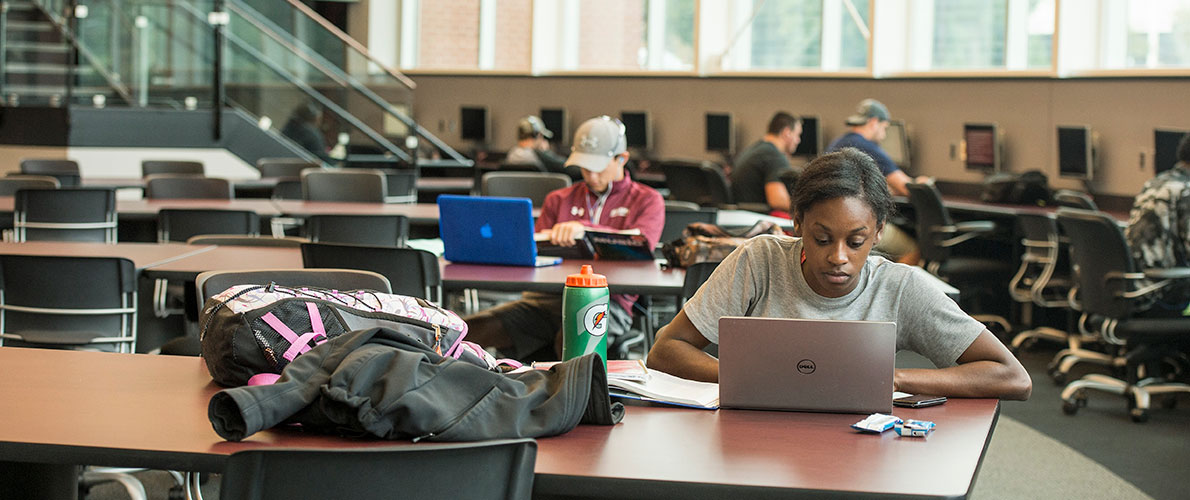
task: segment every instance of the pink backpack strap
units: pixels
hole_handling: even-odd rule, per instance
[[[326,341],[325,328],[316,304],[307,301],[306,305],[313,331],[298,335],[271,312],[261,318],[291,344],[289,348],[282,356],[288,361],[292,361],[297,356],[308,351],[313,347],[309,344],[312,339],[318,345]]]

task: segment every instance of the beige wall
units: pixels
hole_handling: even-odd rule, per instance
[[[617,115],[622,110],[648,110],[653,120],[655,156],[718,159],[703,150],[705,111],[734,113],[739,148],[759,138],[773,110],[784,109],[796,114],[821,116],[827,141],[844,131],[843,120],[863,97],[876,97],[888,105],[894,118],[907,121],[912,138],[913,172],[951,181],[978,182],[983,174],[965,171],[957,158],[951,158],[951,145],[958,146],[963,122],[996,122],[1005,131],[1007,168],[1012,171],[1039,169],[1046,173],[1055,187],[1082,189],[1079,181],[1057,178],[1054,126],[1061,124],[1087,124],[1100,134],[1101,160],[1094,189],[1099,193],[1132,196],[1152,174],[1153,127],[1190,128],[1190,79],[908,79],[904,80],[743,78],[557,77],[455,76],[411,75],[418,85],[414,101],[417,120],[448,143],[466,150],[471,147],[458,139],[459,105],[485,105],[491,110],[493,149],[506,149],[514,143],[516,119],[544,107],[564,107],[569,111],[572,129],[585,118],[601,114]]]

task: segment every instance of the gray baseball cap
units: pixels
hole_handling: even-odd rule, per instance
[[[618,120],[605,115],[584,121],[577,130],[574,137],[572,151],[566,162],[566,166],[575,165],[590,171],[598,173],[604,171],[612,158],[626,151],[627,145],[625,133],[625,126]]]
[[[846,119],[846,124],[854,126],[862,125],[872,118],[876,118],[882,121],[890,121],[890,114],[886,106],[874,99],[869,98],[861,101],[854,115],[850,116]]]
[[[553,137],[552,131],[548,130],[543,122],[539,117],[530,115],[521,119],[518,124],[518,138],[522,139],[535,137],[538,133],[548,139]]]

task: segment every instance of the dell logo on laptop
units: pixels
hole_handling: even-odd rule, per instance
[[[797,368],[800,373],[805,374],[809,374],[813,373],[816,369],[815,363],[811,360],[807,359],[803,359],[797,363]]]

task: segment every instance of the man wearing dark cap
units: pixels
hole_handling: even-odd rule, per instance
[[[647,186],[634,182],[624,169],[629,158],[624,124],[606,115],[586,120],[576,131],[571,154],[565,163],[581,170],[583,181],[547,194],[534,230],[547,235],[550,242],[560,246],[574,246],[576,239],[581,238],[587,229],[638,230],[647,240],[650,247],[656,247],[664,222],[664,202],[659,193]],[[496,348],[504,355],[523,361],[560,359],[561,311],[561,293],[525,292],[520,299],[465,318],[469,328],[468,339],[488,348]],[[612,294],[608,318],[609,348],[615,347],[632,322],[632,305],[637,295]]]
[[[564,173],[576,180],[582,177],[577,167],[566,168],[565,159],[551,151],[549,141],[553,136],[552,131],[548,130],[539,117],[530,115],[523,118],[518,122],[517,131],[518,142],[516,146],[508,151],[505,163],[514,164],[533,165],[546,171]]]
[[[888,108],[877,100],[868,98],[861,101],[855,113],[847,118],[846,123],[849,128],[849,132],[837,138],[826,148],[826,152],[834,152],[846,147],[853,147],[871,156],[885,177],[891,192],[895,195],[908,196],[907,183],[915,181],[898,168],[886,152],[880,147],[879,142],[885,138],[890,119]],[[923,182],[927,179],[920,176],[916,182]]]

